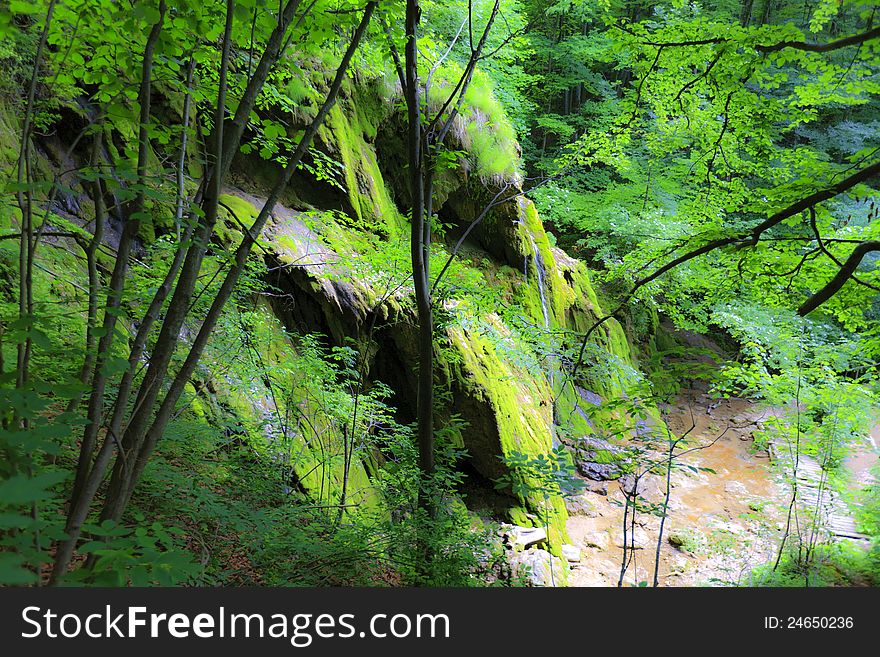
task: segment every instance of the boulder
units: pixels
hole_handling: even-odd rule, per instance
[[[581,550],[573,545],[567,544],[563,544],[561,547],[562,554],[565,559],[570,562],[576,563],[581,561]]]
[[[577,441],[574,448],[574,460],[578,471],[582,476],[595,481],[606,481],[619,478],[622,473],[620,465],[625,459],[624,450],[603,439],[592,436],[585,436]]]
[[[626,544],[627,548],[642,549],[649,547],[652,543],[651,539],[646,531],[636,526],[634,533],[629,527],[626,535]],[[619,548],[624,548],[624,537],[622,531],[618,530],[615,534],[614,539],[614,545]]]
[[[513,526],[508,533],[509,541],[514,548],[520,547],[525,548],[538,543],[547,541],[547,534],[544,528],[538,527],[532,528],[517,526]]]
[[[707,540],[703,534],[697,530],[685,527],[672,529],[669,533],[667,539],[669,544],[682,552],[689,553],[695,553],[699,552],[705,548],[707,544]]]
[[[513,576],[516,580],[523,580],[527,586],[536,587],[547,587],[564,586],[568,580],[569,567],[567,562],[552,555],[547,551],[542,549],[530,549],[530,550],[513,554],[510,559]]]

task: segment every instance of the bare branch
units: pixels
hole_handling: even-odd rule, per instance
[[[845,283],[850,279],[867,253],[880,250],[880,241],[865,241],[855,248],[838,272],[824,287],[810,297],[797,311],[798,315],[805,316],[827,301],[842,288]]]

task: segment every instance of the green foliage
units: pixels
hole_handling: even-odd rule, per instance
[[[513,494],[525,498],[536,493],[546,500],[553,496],[573,497],[583,491],[585,485],[583,481],[575,476],[571,455],[564,446],[559,445],[548,454],[539,454],[531,457],[526,453],[514,451],[507,455],[499,457],[510,472],[496,479],[496,490],[510,490]]]
[[[425,481],[404,406],[377,373],[376,354],[396,350],[407,368],[412,302],[405,197],[397,177],[394,148],[382,131],[402,119],[389,42],[401,47],[402,4],[384,4],[328,119],[252,258],[121,523],[88,521],[80,551],[92,558],[64,580],[77,585],[265,584],[270,585],[479,585],[491,578],[502,557],[490,522],[479,520],[459,500],[466,458],[518,499],[517,517],[545,524],[554,551],[566,537],[564,497],[580,490],[570,453],[591,438],[609,442],[592,457],[631,475],[657,470],[665,439],[655,402],[672,400],[689,379],[710,379],[715,368],[679,362],[690,350],[654,339],[648,378],[640,374],[630,343],[657,330],[659,314],[683,329],[712,334],[735,352],[711,384],[714,394],[745,396],[778,410],[756,434],[756,446],[792,445],[823,463],[837,489],[847,486],[839,466],[873,421],[880,340],[877,254],[864,257],[853,278],[809,320],[792,310],[831,279],[859,242],[879,239],[873,179],[776,225],[755,243],[710,251],[628,294],[640,279],[698,245],[740,234],[778,210],[877,161],[878,48],[876,40],[823,52],[782,42],[827,43],[869,29],[873,15],[856,2],[767,3],[765,16],[741,17],[736,3],[503,1],[483,58],[461,99],[448,139],[428,153],[437,179],[430,257],[443,263],[483,193],[539,182],[530,195],[493,215],[506,264],[468,243],[452,262],[436,293],[437,472]],[[48,0],[15,0],[0,17],[0,240],[0,584],[33,584],[46,575],[53,542],[64,539],[65,511],[83,423],[80,376],[86,350],[88,276],[83,256],[96,218],[88,184],[101,181],[112,227],[97,255],[101,309],[122,221],[140,219],[140,230],[105,372],[110,400],[129,365],[127,348],[181,244],[178,236],[198,211],[191,201],[215,119],[225,2],[170,2],[155,53],[146,178],[138,174],[139,86],[146,36],[160,15],[156,0],[126,5],[100,0],[56,3],[47,26]],[[320,0],[299,19],[247,122],[232,184],[254,192],[287,163],[305,125],[314,117],[363,4]],[[420,45],[425,117],[430,121],[456,86],[495,1],[424,1]],[[179,367],[259,204],[227,189],[205,261],[170,370]],[[238,0],[232,33],[226,114],[231,118],[277,19],[277,7],[262,0]],[[786,553],[779,568],[755,574],[761,583],[876,583],[877,545],[868,554],[823,546],[807,566]],[[39,243],[33,270],[33,311],[23,312],[17,298],[20,213],[14,192],[33,195],[35,227],[55,234]],[[15,182],[23,110],[43,28],[48,41],[35,80],[31,181]],[[878,533],[875,486],[864,492],[860,523],[872,537]],[[623,299],[625,303],[582,349],[581,336]],[[9,370],[27,343],[31,349],[29,379]],[[183,157],[183,220],[177,218],[177,158]],[[101,133],[100,162],[88,167],[88,145]],[[631,510],[663,515],[666,508],[634,499]],[[185,133],[182,112],[186,93],[194,107]],[[134,217],[126,207],[143,196],[146,206]],[[431,500],[436,516],[419,509],[419,498]],[[555,247],[588,260],[593,272]],[[147,340],[145,361],[155,348],[155,331]]]
[[[876,548],[867,552],[860,546],[845,542],[818,546],[809,566],[800,565],[796,556],[790,551],[785,552],[777,569],[770,564],[758,568],[751,575],[750,584],[754,586],[783,587],[877,586],[880,582],[878,557]]]

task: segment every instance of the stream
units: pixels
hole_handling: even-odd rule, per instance
[[[573,546],[580,551],[580,562],[572,564],[570,586],[652,585],[656,565],[658,586],[749,585],[752,571],[760,565],[775,561],[784,532],[791,487],[783,481],[786,464],[771,465],[773,451],[755,449],[752,433],[773,410],[744,399],[712,400],[704,389],[692,388],[683,392],[672,406],[661,409],[674,436],[689,434],[676,453],[684,451],[671,475],[668,511],[663,527],[658,561],[656,549],[661,528],[660,516],[640,511],[624,535],[623,522],[625,499],[621,481],[587,481],[588,491],[567,503],[569,514],[567,526]],[[866,539],[858,533],[852,513],[836,492],[815,487],[814,477],[824,479],[817,463],[804,456],[797,480],[805,498],[797,497],[808,515],[812,511],[830,540]],[[872,481],[872,469],[880,459],[880,422],[862,444],[852,446],[843,466],[850,474],[850,486],[855,489]],[[526,228],[524,200],[519,198],[519,224],[529,239],[545,329],[550,329],[544,264],[533,234]],[[662,506],[666,495],[666,475],[647,474],[639,481],[639,502]],[[684,341],[719,352],[712,340],[689,332],[679,332]],[[548,379],[553,385],[555,362],[548,366]],[[529,255],[525,256],[524,275],[529,278]],[[622,558],[630,561],[621,581]]]
[[[705,446],[682,457],[680,463],[698,468],[710,468],[714,473],[680,468],[672,472],[669,511],[663,530],[658,573],[659,586],[728,585],[748,585],[751,569],[775,559],[785,522],[785,505],[790,493],[771,464],[769,453],[754,450],[751,434],[767,412],[745,399],[712,400],[700,390],[687,390],[667,412],[670,431],[679,436],[695,424],[686,448]],[[568,528],[573,544],[581,550],[581,562],[574,565],[570,579],[571,586],[617,586],[620,575],[624,541],[622,528],[624,495],[619,481],[589,482],[592,489],[571,504]],[[655,555],[660,518],[647,513],[638,513],[634,533],[627,537],[627,545],[635,545],[623,584],[653,583]],[[874,446],[880,436],[880,424],[873,430],[870,444],[855,446],[845,465],[856,484],[869,481],[871,468],[878,462],[878,453]],[[646,475],[639,487],[642,499],[662,505],[666,490],[664,476]]]

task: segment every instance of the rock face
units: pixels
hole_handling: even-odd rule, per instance
[[[390,401],[404,422],[415,420],[417,348],[411,285],[408,281],[407,183],[401,173],[404,154],[392,102],[382,96],[363,103],[364,96],[380,91],[357,89],[337,104],[320,133],[316,147],[343,166],[335,186],[298,172],[289,197],[277,207],[266,232],[263,248],[270,271],[268,282],[280,293],[271,295],[273,311],[287,330],[326,335],[334,347],[357,342],[369,355],[368,378],[388,385],[395,394]],[[583,408],[616,394],[620,386],[615,374],[594,375],[585,366],[576,393],[570,387],[554,409],[554,393],[548,376],[551,366],[519,332],[498,314],[486,313],[477,298],[457,292],[442,305],[442,324],[436,346],[438,383],[448,404],[435,417],[439,429],[450,428],[454,418],[466,428],[449,430],[454,445],[465,450],[473,468],[490,483],[509,472],[504,460],[517,452],[533,459],[551,452],[554,439],[554,410],[569,410],[581,433],[592,429]],[[534,205],[524,198],[495,206],[466,244],[473,257],[459,256],[446,279],[489,290],[507,305],[516,305],[529,322],[561,331],[583,331],[604,314],[584,265],[551,245]],[[456,169],[444,171],[438,183],[435,209],[453,229],[453,240],[499,191],[519,186],[516,162],[502,171],[480,171],[480,152]],[[522,525],[529,515],[536,526],[548,525],[547,540],[557,554],[566,541],[566,507],[561,497],[526,492],[511,499],[511,519]],[[580,473],[601,482],[620,476],[609,446],[595,442],[582,445],[576,461]],[[634,367],[629,345],[620,325],[612,319],[594,331],[596,347],[608,353],[611,360]],[[263,203],[261,196],[241,190],[260,186],[244,177],[223,199],[245,222]],[[498,146],[515,158],[515,143]],[[465,131],[458,137],[465,152],[468,145]],[[380,108],[371,116],[365,108]],[[507,121],[501,114],[493,122]]]
[[[621,462],[626,458],[623,449],[600,438],[586,436],[575,442],[575,462],[578,472],[585,477],[594,481],[605,481],[617,479],[622,475]]]

